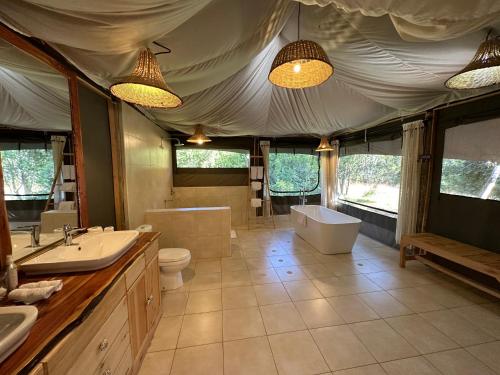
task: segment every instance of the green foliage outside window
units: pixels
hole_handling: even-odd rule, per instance
[[[176,164],[178,168],[248,168],[249,164],[249,152],[246,150],[228,150],[206,149],[180,148],[176,150]]]
[[[54,174],[53,155],[51,150],[37,149],[30,149],[28,150],[9,150],[1,151],[2,165],[4,177],[5,194],[10,195],[49,194]],[[6,199],[14,200],[27,199],[46,199],[46,196],[31,196],[23,197],[7,196]]]
[[[299,195],[298,191],[305,189],[307,195],[320,194],[319,177],[319,166],[317,154],[287,153],[280,152],[276,153],[271,152],[269,158],[270,168],[270,187],[272,195],[287,196]],[[294,193],[286,193],[288,192],[296,192]]]

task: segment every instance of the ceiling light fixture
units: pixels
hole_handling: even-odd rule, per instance
[[[199,145],[201,145],[208,142],[211,142],[211,139],[206,136],[203,132],[203,128],[202,125],[197,125],[194,133],[191,137],[187,139],[187,142],[191,143],[195,143]]]
[[[274,60],[269,74],[268,79],[274,84],[281,87],[294,89],[312,87],[320,84],[326,81],[333,73],[334,68],[330,62],[328,56],[320,45],[312,41],[306,40],[300,40],[300,12],[301,6],[299,2],[298,7],[298,24],[297,41],[288,44],[279,51]]]
[[[445,83],[446,87],[453,89],[471,89],[485,87],[500,83],[500,36],[490,37],[491,29],[487,35],[485,40],[480,45],[474,56],[467,66],[458,73],[448,79]]]
[[[316,152],[321,152],[334,151],[334,149],[329,142],[328,137],[321,137],[321,140],[319,145],[316,150]]]
[[[140,52],[134,69],[131,74],[121,79],[110,87],[112,94],[121,99],[127,102],[151,108],[174,108],[182,105],[182,99],[171,90],[167,85],[161,72],[160,66],[155,55],[149,48],[145,48]],[[170,53],[170,49],[155,42],[154,43],[166,49],[168,52],[161,52],[156,54]]]

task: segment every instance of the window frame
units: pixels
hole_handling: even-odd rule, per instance
[[[250,150],[246,148],[224,147],[204,147],[202,148],[194,146],[184,146],[180,147],[172,147],[173,160],[173,164],[174,170],[179,171],[183,173],[182,171],[186,171],[186,173],[190,173],[202,171],[218,171],[233,172],[241,170],[247,171],[249,168],[251,156]],[[203,150],[226,151],[230,151],[239,150],[248,152],[248,166],[244,167],[217,168],[189,167],[179,167],[177,164],[177,151],[181,149]]]

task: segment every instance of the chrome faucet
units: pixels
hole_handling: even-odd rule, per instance
[[[301,205],[305,205],[307,201],[306,196],[306,192],[305,188],[303,188],[300,190],[299,203]]]
[[[69,246],[74,245],[72,235],[81,231],[85,230],[85,228],[72,228],[70,224],[64,224],[63,226],[64,242],[65,246]]]
[[[31,239],[31,243],[30,247],[39,247],[40,245],[40,226],[38,225],[30,225],[32,226],[27,226],[19,227],[15,229],[11,229],[11,232],[25,232],[28,228],[30,231]]]

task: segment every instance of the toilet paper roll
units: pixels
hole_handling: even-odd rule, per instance
[[[257,208],[262,206],[262,199],[256,198],[252,198],[251,201],[251,207]]]
[[[251,183],[251,187],[253,191],[258,191],[262,189],[262,183],[259,181],[252,181]]]
[[[250,171],[251,179],[257,179],[258,170],[257,167],[252,166],[251,168],[250,166]]]

